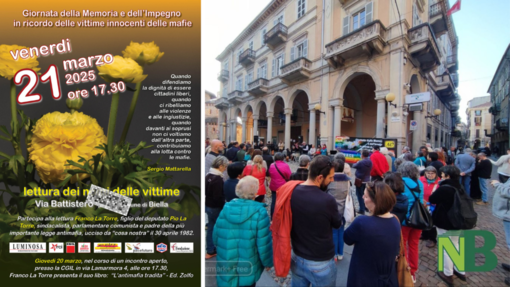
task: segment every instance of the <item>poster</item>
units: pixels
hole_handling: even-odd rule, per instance
[[[53,3],[33,1],[3,3],[0,14],[0,170],[0,281],[4,284],[28,285],[27,279],[37,279],[38,284],[76,284],[87,278],[87,284],[118,284],[115,280],[150,279],[149,284],[163,281],[176,286],[199,286],[201,270],[199,246],[201,241],[200,186],[192,179],[200,174],[200,132],[192,132],[201,126],[200,114],[192,115],[191,110],[201,110],[200,75],[200,1],[126,1],[118,2],[93,0],[84,2]]]
[[[346,158],[346,162],[352,165],[356,163],[361,160],[361,152],[364,148],[372,152],[374,146],[385,147],[397,157],[397,139],[364,138],[358,137],[354,138],[337,136],[335,138],[335,149],[340,152],[344,153]]]

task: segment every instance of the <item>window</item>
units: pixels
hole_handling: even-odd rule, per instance
[[[308,40],[306,40],[302,42],[293,47],[291,47],[291,61],[293,61],[300,58],[307,58],[308,42]]]
[[[228,70],[228,64],[229,64],[228,60],[224,62],[226,63],[223,64],[223,68],[224,70]]]
[[[254,45],[253,40],[251,40],[248,45],[249,47],[249,49],[253,50],[253,43]]]
[[[265,62],[262,64],[261,64],[257,71],[257,78],[262,78],[267,79],[267,63]]]
[[[476,129],[476,133],[475,137],[478,138],[480,137],[480,130],[478,129]]]
[[[364,9],[360,10],[353,14],[349,16],[344,17],[342,23],[342,30],[344,36],[353,31],[362,27],[366,24],[372,22],[373,16],[373,2],[370,2],[365,5]]]
[[[481,126],[482,118],[483,117],[475,117],[474,120],[475,126]]]
[[[275,18],[274,23],[275,27],[278,23],[280,23],[284,24],[284,17],[283,13],[281,14]]]
[[[272,64],[272,77],[275,77],[281,74],[280,68],[284,65],[285,54],[283,53],[274,57]]]
[[[413,16],[413,26],[416,26],[422,23],[422,22],[419,16],[419,12],[418,9],[417,4],[418,3],[414,2],[413,7],[413,12],[412,10]]]
[[[238,49],[237,56],[237,60],[239,64],[240,57],[243,52],[243,48],[242,47]]]
[[[483,111],[479,110],[475,110],[475,116],[481,116],[481,112]]]
[[[252,82],[253,80],[253,71],[250,71],[245,77],[245,90],[248,90],[248,84]]]
[[[236,90],[242,91],[243,89],[243,75],[238,75],[236,79]]]
[[[306,9],[306,0],[298,0],[297,5],[298,10],[297,11],[297,18],[301,18],[305,13]]]
[[[267,28],[263,28],[261,32],[261,46],[263,47],[265,44],[265,35],[267,32]]]

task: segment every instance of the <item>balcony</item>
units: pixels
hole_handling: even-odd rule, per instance
[[[281,44],[287,41],[288,28],[284,25],[282,23],[278,23],[264,35],[264,43],[272,50],[280,44]]]
[[[508,119],[506,118],[501,118],[497,120],[496,121],[496,129],[498,129],[500,131],[507,131],[509,130]]]
[[[294,82],[300,81],[309,78],[311,74],[311,68],[312,62],[305,58],[300,58],[288,64],[281,67],[280,70],[281,72],[279,77],[284,83],[288,84]]]
[[[452,84],[456,87],[454,88],[457,88],[459,83],[459,78],[457,73],[450,73],[452,82],[454,83]]]
[[[436,88],[436,94],[440,97],[445,101],[448,102],[454,101],[458,98],[456,98],[455,87],[453,79],[449,73],[445,73],[442,75],[436,75],[436,76],[434,80]]]
[[[219,98],[215,100],[214,104],[216,108],[221,110],[223,109],[227,109],[229,107],[229,103],[227,98],[225,97],[219,97]]]
[[[269,82],[268,80],[263,78],[260,78],[248,84],[248,91],[251,95],[258,96],[262,95],[267,94],[268,90],[269,90],[268,85],[269,87]]]
[[[434,34],[431,29],[430,25],[427,23],[423,23],[408,30],[408,36],[411,42],[409,52],[412,56],[411,60],[415,65],[420,67],[423,72],[429,72],[435,69],[440,63],[440,54],[435,38]]]
[[[234,105],[242,103],[243,99],[243,91],[236,90],[231,93],[228,94],[228,101],[232,104]]]
[[[246,67],[253,64],[255,61],[255,51],[251,49],[248,49],[241,53],[241,54],[239,57],[239,63],[245,67]]]
[[[458,61],[457,54],[452,54],[447,56],[447,64],[446,66],[450,72],[456,72],[458,69]]]
[[[376,20],[346,35],[341,37],[326,45],[326,53],[325,58],[331,67],[336,68],[343,65],[346,59],[352,59],[364,55],[370,56],[374,53],[381,53],[385,44],[385,35],[386,29],[380,21]]]
[[[218,74],[218,81],[223,82],[225,82],[229,80],[229,71],[225,69],[222,69]]]
[[[446,13],[446,6],[445,1],[441,1],[439,2],[434,4],[430,6],[429,15],[429,22],[434,32],[438,37],[442,34],[448,30],[447,21],[448,21]]]

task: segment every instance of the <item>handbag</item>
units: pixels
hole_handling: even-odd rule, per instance
[[[405,254],[406,254],[406,250],[403,239],[402,233],[401,232],[400,241],[400,248],[399,253],[396,258],[396,263],[397,275],[399,286],[403,287],[414,286],[414,285],[410,271],[410,267],[407,261]],[[394,216],[398,221],[398,217],[394,215]],[[399,221],[399,225],[400,225],[400,221]]]
[[[418,198],[415,194],[414,190],[418,189],[418,192],[422,192],[419,189],[419,184],[413,189],[409,188],[405,182],[404,183],[408,189],[409,189],[415,200],[410,210],[408,218],[406,218],[406,226],[417,229],[424,230],[429,230],[433,227],[433,223],[432,218],[430,214],[426,208],[421,204]]]
[[[354,185],[359,188],[360,187],[362,186],[362,180],[358,178],[355,178],[355,180]]]
[[[349,190],[347,193],[347,196],[345,202],[345,206],[343,216],[346,222],[346,223],[350,223],[354,221],[355,216],[354,209],[354,204]]]

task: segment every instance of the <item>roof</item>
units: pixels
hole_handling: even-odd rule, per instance
[[[491,82],[487,91],[487,93],[490,93],[490,90],[494,83],[494,82],[496,79],[498,72],[502,66],[503,61],[504,63],[505,58],[507,55],[507,53],[509,58],[506,59],[510,60],[510,44],[509,44],[506,50],[503,55],[501,60],[494,74],[494,76]]]
[[[205,89],[205,94],[210,96],[211,101],[212,100],[215,100],[217,98],[216,94],[213,93],[206,90]]]
[[[472,107],[469,109],[482,108],[487,107],[491,107],[492,105],[492,103],[491,102],[487,102],[482,104],[481,104],[477,106]]]
[[[272,12],[279,8],[281,4],[288,0],[273,0],[268,4],[240,34],[225,48],[221,54],[216,57],[216,60],[220,61],[241,42],[248,36],[264,21],[272,14]]]

